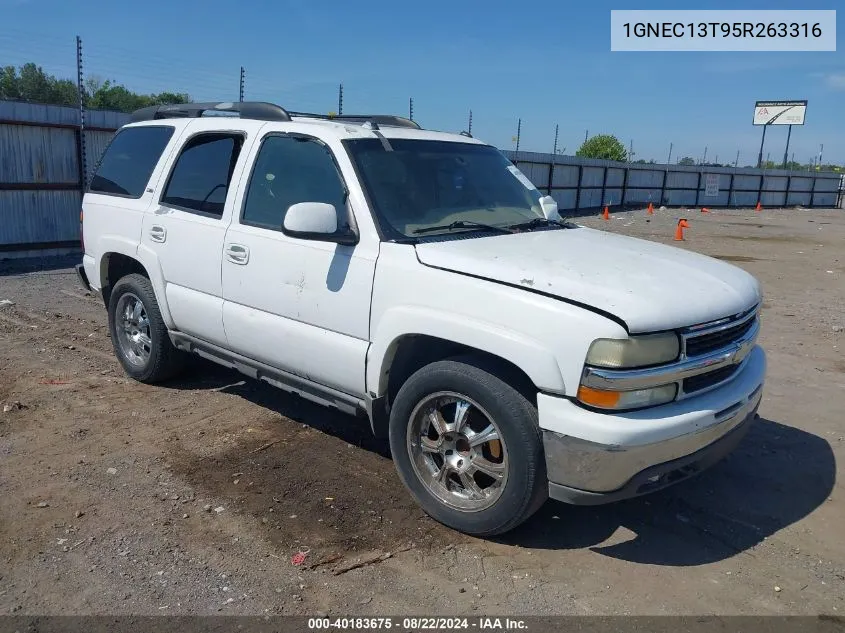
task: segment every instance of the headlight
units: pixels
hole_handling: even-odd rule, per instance
[[[654,335],[636,336],[625,339],[598,339],[593,342],[587,354],[586,364],[597,367],[612,368],[632,368],[656,365],[673,361],[679,357],[680,345],[678,337],[675,333],[663,333]]]
[[[585,404],[596,408],[624,410],[655,406],[673,401],[676,395],[677,389],[676,383],[657,387],[632,391],[606,391],[580,385],[578,392],[578,399]]]

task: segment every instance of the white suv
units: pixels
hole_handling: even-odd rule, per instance
[[[83,200],[84,259],[78,269],[83,283],[103,294],[116,354],[129,376],[147,383],[172,377],[189,351],[325,405],[368,417],[375,434],[388,437],[399,476],[425,511],[444,524],[471,534],[493,535],[515,528],[549,497],[577,504],[597,504],[654,491],[694,474],[727,454],[743,437],[760,403],[767,361],[756,343],[761,295],[757,280],[737,267],[687,251],[584,228],[560,219],[554,204],[496,149],[469,136],[426,131],[410,120],[389,116],[328,117],[290,112],[267,102],[156,106],[141,110],[114,137]]]

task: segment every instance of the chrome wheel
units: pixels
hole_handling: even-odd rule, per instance
[[[152,350],[152,343],[149,319],[143,302],[133,293],[125,293],[120,297],[115,312],[115,330],[121,352],[132,365],[142,367],[147,364]]]
[[[508,463],[507,449],[502,439],[499,428],[488,413],[479,405],[465,396],[450,392],[439,392],[427,396],[413,410],[407,433],[407,446],[413,467],[421,482],[444,504],[463,511],[481,511],[493,505],[501,494],[507,481]]]

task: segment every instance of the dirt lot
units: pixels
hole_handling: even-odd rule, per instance
[[[845,497],[839,477],[845,457],[845,211],[658,211],[649,219],[642,210],[582,220],[582,224],[671,243],[676,220],[684,214],[692,224],[681,246],[734,262],[762,279],[765,295],[762,342],[769,354],[770,371],[759,421],[736,453],[703,476],[647,498],[596,508],[577,508],[551,502],[519,530],[498,541],[482,541],[451,532],[424,516],[400,486],[384,444],[372,439],[365,421],[335,414],[200,361],[184,380],[151,388],[126,379],[112,354],[102,302],[80,289],[70,269],[22,273],[7,266],[0,274],[0,310],[0,527],[0,614],[192,614],[196,613],[477,614],[766,614],[845,613]],[[343,572],[351,563],[384,557],[384,561]],[[290,564],[297,551],[308,551],[303,567]],[[683,297],[685,280],[678,277],[678,296]]]

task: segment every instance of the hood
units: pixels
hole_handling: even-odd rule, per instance
[[[627,324],[629,332],[647,332],[671,329],[709,322],[745,311],[760,302],[760,288],[755,278],[740,268],[703,255],[649,241],[579,227],[574,229],[529,232],[480,238],[456,239],[416,244],[417,257],[422,264],[513,285],[592,307],[616,316]]]

